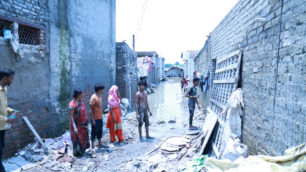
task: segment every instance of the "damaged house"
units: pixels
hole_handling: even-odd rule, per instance
[[[250,154],[264,154],[279,155],[287,148],[298,145],[306,141],[306,107],[305,103],[306,87],[306,75],[305,71],[306,65],[306,47],[305,36],[306,24],[305,20],[306,14],[305,1],[299,0],[281,0],[277,1],[257,0],[240,0],[230,12],[216,28],[211,32],[202,49],[194,59],[194,68],[201,74],[202,82],[208,83],[208,93],[201,96],[202,105],[209,106],[209,110],[219,117],[212,139],[211,150],[217,157],[223,154],[224,146],[220,142],[220,137],[222,137],[226,117],[222,112],[232,92],[237,88],[241,88],[243,92],[244,105],[242,119],[242,142],[247,145]]]
[[[16,72],[14,83],[8,89],[8,102],[10,106],[18,110],[24,115],[28,117],[34,127],[42,137],[53,137],[62,134],[69,126],[69,116],[66,112],[67,103],[71,98],[72,90],[78,88],[84,90],[85,95],[84,102],[88,103],[89,97],[93,92],[93,88],[96,83],[102,83],[107,91],[116,80],[115,9],[116,1],[110,0],[88,2],[79,0],[30,0],[20,1],[0,0],[0,68],[11,68]],[[17,149],[22,148],[30,142],[33,142],[34,136],[21,118],[18,118],[12,130],[8,130],[6,144],[7,148],[5,152],[6,156],[13,155]],[[4,29],[12,31],[13,40],[9,41],[4,39],[3,31]],[[104,94],[104,100],[108,94]],[[105,107],[107,101],[103,101]]]

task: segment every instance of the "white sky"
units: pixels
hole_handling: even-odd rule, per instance
[[[116,18],[117,32],[116,31],[117,42],[126,41],[132,49],[132,35],[136,34],[136,51],[156,51],[161,56],[165,57],[167,63],[173,63],[177,61],[181,62],[180,57],[181,52],[188,50],[200,50],[204,45],[206,38],[234,6],[239,0],[148,0],[147,6],[143,18],[142,24],[140,30],[137,35],[139,22],[140,24],[143,9],[143,5],[146,0],[117,0]]]

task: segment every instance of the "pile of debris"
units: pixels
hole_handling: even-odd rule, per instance
[[[69,131],[60,137],[53,139],[45,139],[44,142],[45,146],[48,148],[47,152],[36,138],[36,142],[28,145],[23,149],[18,151],[13,158],[8,159],[4,161],[4,165],[8,171],[18,171],[27,170],[35,167],[39,165],[44,165],[51,170],[62,169],[62,170],[71,168],[72,164],[75,160],[72,155],[72,150]]]

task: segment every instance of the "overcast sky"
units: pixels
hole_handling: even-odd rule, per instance
[[[132,35],[136,34],[136,51],[156,51],[161,56],[165,57],[167,63],[173,63],[177,61],[181,62],[180,57],[181,52],[187,50],[200,50],[204,45],[207,36],[218,24],[234,6],[239,0],[117,0],[117,4],[116,15],[117,33],[116,37],[118,42],[125,40],[130,46],[132,49]],[[146,9],[143,8],[146,1],[147,1]],[[140,22],[144,11],[142,23]],[[140,24],[142,26],[138,29]]]

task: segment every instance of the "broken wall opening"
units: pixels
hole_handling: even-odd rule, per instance
[[[0,36],[3,37],[4,37],[4,29],[10,29],[11,24],[12,24],[14,23],[3,19],[0,19]]]

